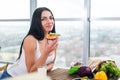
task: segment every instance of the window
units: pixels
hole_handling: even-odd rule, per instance
[[[93,18],[97,17],[95,18],[100,17],[120,17],[120,8],[119,10],[120,4],[119,6],[120,0],[91,0],[91,17]]]
[[[26,33],[29,28],[30,10],[30,0],[1,0],[0,3],[0,11],[1,9],[0,18],[0,40],[1,38],[0,43],[0,61],[8,61],[12,62],[16,60],[19,54],[19,51],[20,45],[22,41],[22,40],[26,34]]]
[[[84,27],[84,10],[84,1],[87,1],[85,0],[37,0],[37,6],[38,7],[47,7],[51,9],[54,15],[56,22],[56,27],[57,33],[61,34],[59,41],[60,40],[57,52],[56,68],[57,66],[62,67],[68,67],[70,66],[72,62],[81,61],[81,60],[83,56],[84,39]],[[120,0],[91,0],[89,9],[85,10],[90,10],[90,17],[88,16],[87,15],[86,24],[90,22],[90,26],[88,25],[90,27],[90,57],[94,57],[120,55],[120,49],[119,51],[120,43],[119,33],[120,29],[119,27],[120,25],[120,11],[118,8],[120,7],[119,2],[120,4]],[[19,48],[22,40],[28,31],[30,23],[29,23],[31,6],[30,4],[30,0],[22,0],[18,1],[14,0],[3,0],[1,1],[0,2],[0,8],[1,12],[0,19],[0,48],[0,59],[3,60],[9,60],[14,61],[17,57],[19,52]],[[36,7],[36,4],[33,4],[32,8]],[[26,19],[28,20],[26,22],[25,18]],[[88,18],[89,19],[91,20],[89,22]],[[7,54],[2,54],[2,53],[6,53]],[[11,54],[15,54],[16,55],[11,55]],[[87,5],[86,8],[88,8]]]
[[[7,61],[15,61],[17,58],[19,54],[20,45],[22,41],[22,40],[27,33],[29,28],[29,22],[0,22],[0,40],[1,38],[0,43],[0,48],[1,46],[0,53],[0,60]]]
[[[105,21],[104,20],[100,21],[92,21],[91,24],[91,56],[97,57],[104,56],[116,55],[120,55],[120,50],[119,52],[120,44],[120,30],[119,25],[120,27],[120,21],[113,21],[109,20]]]
[[[90,36],[91,36],[90,41],[91,39],[90,48],[90,56],[93,57],[109,57],[115,60],[118,65],[118,67],[120,67],[120,63],[118,62],[120,58],[119,55],[120,57],[120,52],[119,48],[120,44],[119,45],[120,41],[120,10],[117,8],[120,7],[119,2],[120,4],[120,1],[118,0],[91,0],[91,23],[90,27],[91,25]]]
[[[59,47],[58,45],[57,53],[56,66],[61,67],[66,67],[70,66],[72,62],[81,61],[82,57],[83,49],[83,22],[77,21],[56,21],[56,27],[57,33],[60,33],[61,35],[59,38]],[[69,23],[71,24],[68,24]]]
[[[29,10],[30,5],[30,1],[28,0],[1,0],[0,3],[0,19],[26,19],[30,18],[30,13],[29,15],[30,12],[30,8]]]
[[[38,0],[37,3],[37,7],[47,7],[51,9],[54,14],[55,18],[78,18],[83,17],[83,11],[84,5],[83,0],[75,0],[77,1],[71,0]]]

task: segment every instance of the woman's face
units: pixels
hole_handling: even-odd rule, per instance
[[[53,17],[51,13],[48,11],[46,10],[42,12],[41,17],[41,22],[45,33],[47,33],[53,29],[54,23]]]

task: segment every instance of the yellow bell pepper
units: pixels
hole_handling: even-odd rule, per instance
[[[108,80],[108,78],[105,72],[103,71],[99,71],[101,72],[97,72],[94,76],[94,80]]]

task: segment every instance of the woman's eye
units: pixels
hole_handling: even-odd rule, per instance
[[[41,19],[42,22],[44,19]]]
[[[53,20],[55,18],[51,17],[50,16],[50,20]]]
[[[41,18],[41,21],[43,21],[47,18]]]

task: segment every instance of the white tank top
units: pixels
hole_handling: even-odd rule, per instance
[[[22,49],[22,53],[20,59],[18,60],[13,64],[8,66],[7,71],[10,75],[14,77],[15,76],[22,75],[28,73],[27,70],[25,58],[25,53],[23,47]],[[48,64],[53,61],[55,56],[54,53],[48,57],[46,61],[46,64]],[[40,52],[38,41],[37,42],[36,55],[36,60],[40,57],[41,53]]]

